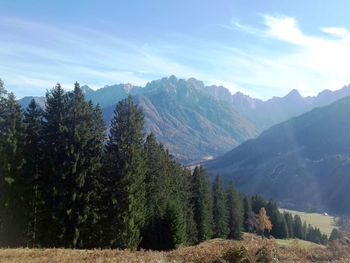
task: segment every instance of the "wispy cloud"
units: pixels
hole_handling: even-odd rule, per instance
[[[323,89],[337,89],[350,82],[350,75],[348,69],[350,66],[350,44],[348,30],[347,28],[329,27],[321,28],[319,34],[313,35],[304,33],[296,19],[292,17],[280,16],[262,15],[264,28],[254,28],[254,30],[249,26],[240,25],[235,28],[244,31],[245,33],[252,34],[255,39],[262,41],[268,41],[268,46],[263,50],[257,45],[253,46],[249,51],[245,50],[247,52],[254,55],[254,60],[263,67],[255,67],[257,70],[252,76],[253,81],[256,85],[269,86],[273,88],[286,91],[295,88],[299,89],[304,95],[313,95]],[[327,35],[322,34],[322,32],[327,33]]]
[[[31,94],[40,95],[57,82],[63,83],[66,88],[71,88],[75,81],[97,87],[117,83],[132,83],[136,85],[144,85],[150,80],[174,74],[184,78],[195,77],[202,80],[207,84],[225,85],[234,93],[239,90],[253,96],[268,98],[274,95],[283,95],[296,87],[305,95],[312,95],[324,89],[337,89],[350,82],[350,37],[348,29],[341,27],[323,27],[313,35],[304,32],[295,18],[281,15],[261,15],[259,24],[247,25],[235,19],[226,25],[218,26],[217,36],[192,36],[174,33],[149,41],[131,39],[124,35],[79,26],[51,25],[16,18],[0,17],[0,28],[2,35],[0,46],[0,77],[4,78],[6,85],[20,96]]]
[[[349,35],[349,30],[347,28],[341,27],[325,27],[320,29],[322,30],[322,31],[326,33],[330,34],[337,37],[345,37]]]

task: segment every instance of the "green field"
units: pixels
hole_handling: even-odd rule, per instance
[[[304,248],[317,247],[323,248],[326,246],[318,244],[309,241],[297,239],[276,239],[277,244],[281,246],[285,246],[288,247],[292,246],[296,246]]]
[[[321,232],[326,234],[329,236],[333,228],[336,228],[335,221],[335,217],[318,213],[310,213],[291,210],[281,208],[280,211],[283,212],[288,212],[294,215],[296,214],[300,216],[302,221],[312,225],[312,226],[317,227],[319,228]]]

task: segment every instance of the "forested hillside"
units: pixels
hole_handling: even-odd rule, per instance
[[[220,174],[227,180],[235,180],[239,189],[246,193],[256,193],[279,201],[285,206],[298,209],[311,210],[343,214],[350,214],[348,189],[350,182],[349,172],[350,162],[350,122],[349,118],[350,106],[350,97],[346,97],[330,105],[321,108],[317,108],[307,113],[272,127],[264,132],[256,139],[250,140],[217,159],[205,164],[211,174]]]
[[[100,108],[85,100],[82,90],[76,82],[73,92],[66,93],[59,84],[46,94],[46,103],[44,111],[32,100],[24,113],[12,93],[7,94],[1,82],[0,111],[0,215],[0,246],[60,247],[73,248],[127,248],[132,249],[143,248],[165,250],[175,248],[181,244],[194,244],[216,237],[234,239],[241,239],[243,230],[281,238],[294,237],[311,240],[320,243],[327,243],[327,237],[311,226],[302,226],[300,218],[291,218],[291,214],[281,214],[276,204],[257,196],[242,196],[235,188],[232,181],[226,188],[219,176],[211,183],[205,170],[201,167],[196,167],[192,173],[175,161],[164,147],[157,142],[153,134],[144,134],[144,114],[130,96],[117,104],[111,122],[109,136],[105,139],[105,127]]]

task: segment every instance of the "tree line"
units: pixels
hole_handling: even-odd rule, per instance
[[[130,97],[119,102],[116,106],[111,124],[107,132],[103,119],[101,108],[93,105],[91,101],[86,101],[77,82],[72,92],[65,92],[59,84],[54,88],[46,93],[46,105],[42,110],[33,99],[23,111],[12,93],[7,93],[0,80],[0,246],[58,247],[77,248],[123,248],[136,249],[140,248],[165,250],[175,248],[179,245],[195,244],[211,238],[223,238],[238,239],[242,238],[242,231],[265,231],[258,227],[263,218],[259,214],[262,208],[266,209],[266,219],[271,221],[270,234],[278,238],[297,237],[307,239],[306,234],[299,235],[296,226],[300,221],[280,213],[276,204],[259,197],[242,196],[231,181],[225,187],[221,177],[217,176],[212,184],[204,167],[196,167],[193,172],[177,163],[163,146],[159,144],[153,134],[144,135],[144,114]],[[311,233],[311,228],[307,228],[306,232]]]

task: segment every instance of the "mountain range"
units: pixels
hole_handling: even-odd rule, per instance
[[[350,95],[327,106],[316,108],[306,113],[274,126],[264,131],[259,137],[247,141],[220,157],[204,164],[211,175],[218,174],[223,176],[225,180],[233,179],[242,192],[254,194],[258,193],[268,198],[272,198],[279,201],[282,206],[296,209],[325,211],[335,213],[350,214],[350,195],[348,194],[350,185],[350,120],[349,116],[350,108]]]
[[[149,82],[145,87],[134,86],[130,84],[122,84],[106,86],[100,89],[94,90],[87,86],[82,86],[86,99],[90,100],[95,104],[99,103],[102,108],[106,124],[109,125],[116,103],[131,94],[145,113],[145,126],[146,132],[153,132],[161,143],[165,145],[175,158],[185,164],[215,158],[237,146],[248,139],[255,138],[264,130],[275,124],[308,111],[316,107],[329,104],[345,96],[350,95],[350,86],[346,86],[338,91],[324,91],[313,97],[302,97],[296,89],[283,97],[276,97],[265,101],[251,97],[239,92],[231,94],[229,90],[221,86],[205,86],[203,82],[192,78],[185,80],[172,76]],[[26,97],[20,100],[22,106],[26,107],[32,97]],[[44,97],[36,97],[35,100],[44,107],[45,101]]]

